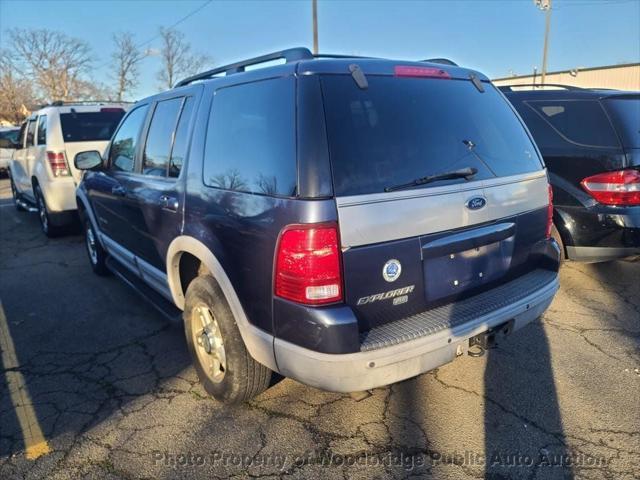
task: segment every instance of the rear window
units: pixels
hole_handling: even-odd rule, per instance
[[[615,133],[600,103],[596,100],[551,100],[549,101],[531,101],[526,104],[531,108],[557,132],[566,140],[579,145],[599,147],[620,147]]]
[[[118,111],[98,112],[66,113],[60,114],[61,124],[64,142],[104,141],[109,140],[124,115],[124,110],[116,110]]]
[[[616,128],[622,139],[623,145],[628,148],[640,148],[640,95],[628,98],[613,98],[605,99],[604,103],[611,116]]]
[[[342,196],[384,192],[385,187],[407,183],[417,178],[469,167],[478,169],[476,180],[519,174],[540,170],[542,166],[534,145],[507,101],[489,84],[484,85],[485,93],[479,92],[471,81],[379,76],[367,76],[369,87],[365,89],[359,89],[351,76],[327,76],[322,77],[322,83],[335,193]],[[426,187],[465,182],[464,178],[430,183]]]

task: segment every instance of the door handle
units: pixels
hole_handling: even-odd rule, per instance
[[[125,188],[119,185],[117,185],[112,187],[111,192],[114,195],[120,196],[124,196],[126,195],[126,191]]]
[[[163,195],[161,196],[160,197],[160,201],[162,208],[176,213],[179,207],[179,203],[178,201],[175,197],[171,197],[167,195]]]

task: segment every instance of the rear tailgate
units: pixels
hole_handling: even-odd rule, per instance
[[[547,177],[535,146],[510,106],[489,83],[481,93],[470,80],[422,78],[404,78],[368,75],[368,88],[360,89],[350,76],[331,75],[321,79],[342,245],[346,303],[354,309],[364,330],[405,317],[486,287],[529,268],[527,261],[533,244],[545,238],[548,198]],[[436,181],[420,187],[385,193],[385,187],[408,183],[417,178],[468,167],[478,170],[474,178]]]

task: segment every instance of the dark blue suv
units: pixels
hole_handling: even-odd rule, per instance
[[[138,102],[121,122],[103,157],[97,152],[78,153],[74,164],[87,172],[77,190],[78,209],[84,221],[89,258],[96,274],[115,273],[166,313],[182,311],[187,341],[198,373],[208,392],[221,401],[236,402],[251,398],[269,385],[272,371],[327,390],[343,392],[361,391],[416,376],[469,352],[479,355],[501,338],[540,316],[550,304],[558,287],[559,248],[550,235],[552,208],[546,170],[530,135],[510,105],[483,74],[451,65],[336,56],[315,56],[301,47],[215,69],[179,82],[175,89]],[[245,71],[246,67],[278,59],[285,63]]]

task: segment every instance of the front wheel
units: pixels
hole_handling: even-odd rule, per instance
[[[229,404],[247,401],[264,391],[269,385],[272,371],[254,360],[248,352],[238,329],[237,323],[217,282],[210,276],[200,276],[191,282],[187,289],[185,300],[184,319],[187,344],[198,376],[206,391],[217,400]]]
[[[24,211],[26,210],[22,203],[21,202],[20,196],[15,185],[13,178],[10,175],[10,186],[14,205],[17,211]]]

